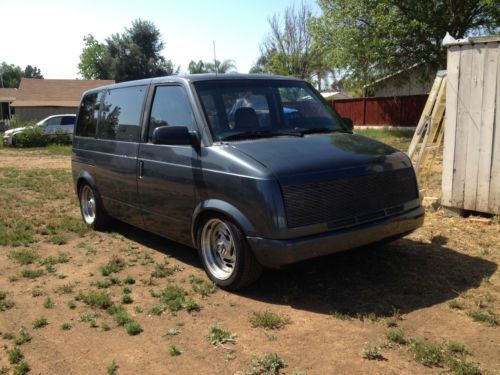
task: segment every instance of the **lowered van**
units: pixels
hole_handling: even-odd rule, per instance
[[[375,242],[404,236],[422,225],[424,217],[414,170],[408,156],[390,146],[353,133],[351,121],[341,118],[307,82],[288,77],[232,74],[228,75],[201,75],[174,76],[127,82],[93,89],[84,93],[80,105],[73,139],[72,158],[72,173],[83,219],[93,229],[102,229],[111,217],[197,249],[207,274],[218,286],[232,290],[247,286],[259,277],[263,267],[276,268],[307,259],[346,250]]]

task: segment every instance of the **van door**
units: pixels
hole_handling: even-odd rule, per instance
[[[196,128],[193,111],[185,89],[179,85],[163,85],[155,87],[149,114],[146,141],[139,146],[139,169],[138,188],[145,226],[148,230],[186,244],[191,244],[190,235],[191,220],[194,207],[195,188],[193,174],[193,166],[196,162],[197,156],[196,150],[190,146],[181,146],[159,145],[152,144],[151,140],[154,129],[159,126],[185,126],[192,130]]]
[[[143,227],[143,223],[138,196],[137,183],[137,157],[140,139],[142,114],[148,86],[143,85],[139,86],[127,87],[106,90],[101,106],[101,112],[97,130],[97,141],[95,159],[97,186],[105,208],[110,215],[135,226]]]

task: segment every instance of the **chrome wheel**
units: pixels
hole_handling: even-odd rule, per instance
[[[206,222],[202,230],[201,237],[201,252],[208,270],[215,278],[222,280],[226,280],[232,275],[236,265],[236,252],[234,239],[231,231],[225,222],[217,218],[212,218]]]
[[[93,191],[91,187],[87,185],[84,185],[81,190],[80,197],[80,203],[82,214],[84,220],[87,225],[93,225],[95,221],[96,217],[96,205],[95,196]]]

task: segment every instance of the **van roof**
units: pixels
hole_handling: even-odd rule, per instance
[[[99,91],[103,89],[108,89],[144,85],[148,85],[152,83],[184,82],[214,81],[219,80],[290,80],[301,81],[295,77],[264,74],[242,74],[236,73],[224,74],[207,73],[203,74],[198,74],[176,75],[158,77],[124,82],[102,86],[87,91],[83,94]]]

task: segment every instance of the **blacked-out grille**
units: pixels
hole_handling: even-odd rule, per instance
[[[415,177],[412,167],[396,170],[369,174],[364,176],[321,182],[282,186],[288,227],[292,228],[321,223],[328,223],[330,228],[353,225],[357,223],[374,220],[403,211],[403,203],[416,199],[418,195]]]

